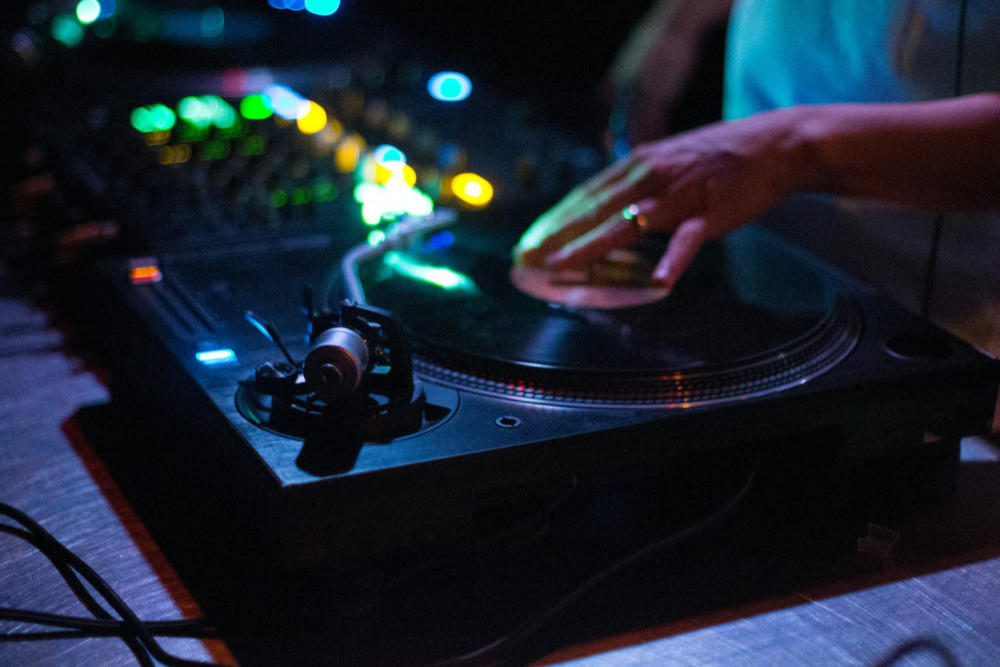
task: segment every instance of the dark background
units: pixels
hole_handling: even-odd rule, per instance
[[[194,10],[217,6],[233,11],[255,12],[274,24],[273,38],[250,44],[177,45],[156,41],[139,44],[122,39],[98,40],[89,35],[82,46],[63,56],[95,58],[98,63],[141,63],[152,70],[164,68],[323,62],[373,47],[372,42],[392,34],[432,67],[462,71],[501,90],[507,97],[530,100],[549,118],[586,140],[597,141],[607,114],[600,95],[603,76],[632,27],[647,10],[652,0],[618,0],[614,2],[585,2],[562,0],[529,3],[432,0],[410,3],[386,0],[343,0],[338,11],[330,17],[313,16],[304,11],[274,10],[261,0],[118,0],[119,7]],[[680,130],[717,117],[721,99],[721,53],[723,38],[721,30],[708,38],[705,60],[672,126]],[[50,15],[63,11],[73,12],[76,0],[18,1],[0,5],[5,39],[27,23],[28,8],[36,4],[46,7]]]

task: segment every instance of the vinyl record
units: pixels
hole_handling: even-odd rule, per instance
[[[516,396],[521,385],[527,398],[563,401],[572,394],[589,401],[674,403],[701,378],[710,378],[709,385],[686,397],[702,402],[746,394],[745,387],[715,385],[747,380],[747,370],[764,391],[815,375],[817,358],[825,369],[853,346],[851,309],[828,282],[803,259],[776,246],[767,234],[748,228],[704,249],[672,294],[624,308],[584,307],[549,302],[511,283],[510,237],[471,228],[457,230],[453,244],[434,243],[389,254],[361,271],[369,302],[394,312],[409,333],[426,372],[462,385]],[[666,377],[684,386],[676,396],[663,386]],[[802,367],[801,376],[788,370],[788,360]],[[633,288],[649,293],[649,285]],[[658,253],[662,248],[652,247],[645,252]]]

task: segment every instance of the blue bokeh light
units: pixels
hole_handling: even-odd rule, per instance
[[[336,12],[339,8],[341,3],[340,0],[305,0],[305,9],[313,14],[321,16],[329,16]]]
[[[434,99],[444,102],[456,102],[468,98],[471,93],[472,87],[470,79],[465,75],[458,72],[444,71],[433,75],[428,82],[428,91]]]
[[[373,152],[374,160],[380,165],[388,169],[398,169],[407,163],[406,155],[398,148],[391,145],[385,144],[377,147]]]
[[[100,12],[98,16],[99,19],[104,19],[111,18],[115,13],[117,8],[115,0],[100,0]]]

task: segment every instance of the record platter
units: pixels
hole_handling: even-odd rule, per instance
[[[510,249],[537,209],[511,206],[460,213],[448,227],[387,237],[379,248],[348,237],[305,237],[258,244],[178,251],[103,264],[101,276],[107,323],[119,363],[117,393],[166,435],[166,444],[133,453],[146,469],[170,470],[196,514],[210,514],[223,543],[254,544],[255,553],[285,569],[344,563],[446,540],[470,528],[480,512],[513,496],[527,498],[567,479],[592,479],[663,465],[684,454],[789,442],[836,441],[841,455],[861,460],[936,438],[956,438],[990,429],[1000,373],[997,362],[892,303],[872,289],[796,250],[759,228],[750,226],[705,249],[672,295],[650,294],[631,307],[601,308],[543,301],[511,266]],[[655,288],[613,278],[596,287],[569,286],[623,294]],[[134,280],[136,267],[155,272],[156,280]],[[633,254],[655,256],[661,239]]]

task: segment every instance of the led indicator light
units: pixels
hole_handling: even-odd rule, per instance
[[[133,266],[129,273],[131,284],[146,284],[158,282],[162,280],[162,274],[156,265]]]
[[[199,352],[195,354],[197,361],[205,365],[209,366],[235,362],[237,358],[234,350],[227,348],[219,348],[221,349],[208,350]]]

